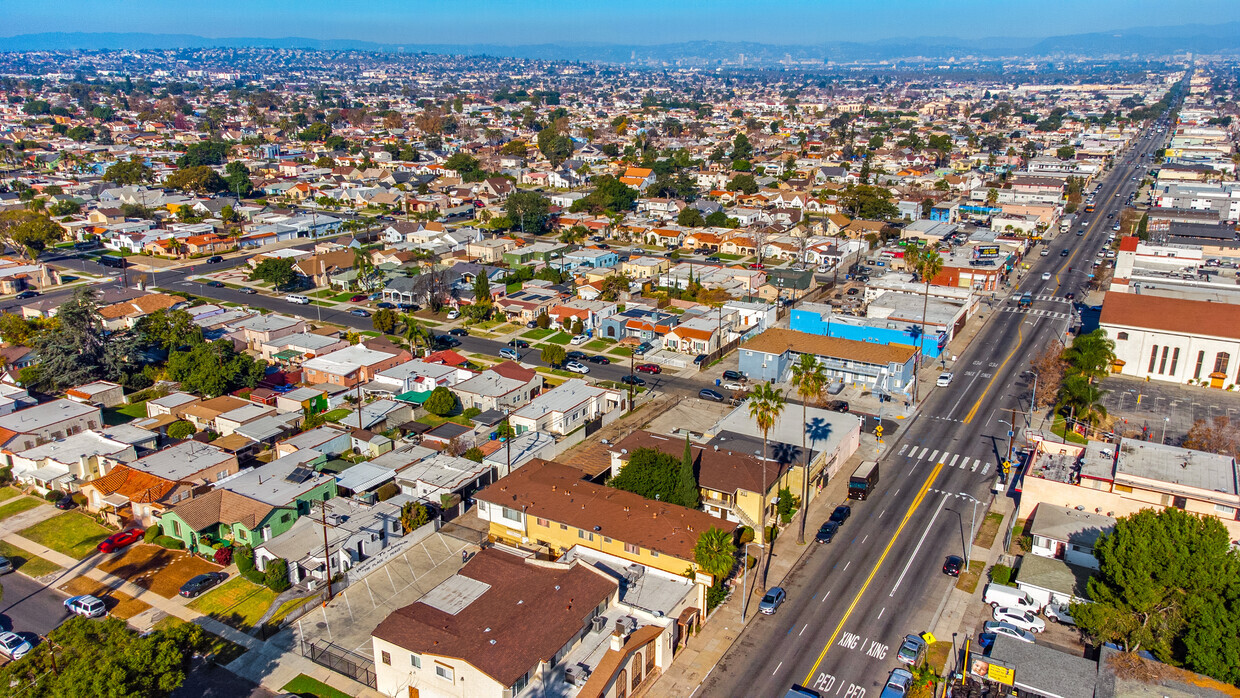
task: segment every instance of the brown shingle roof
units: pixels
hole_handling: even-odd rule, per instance
[[[916,354],[916,347],[900,344],[884,345],[868,342],[822,336],[780,328],[771,328],[741,346],[742,350],[758,351],[771,354],[779,354],[791,348],[794,352],[834,358],[848,359],[872,364],[883,365],[892,362],[903,363]]]
[[[475,495],[476,499],[516,509],[526,508],[527,514],[586,530],[595,530],[606,536],[688,561],[693,560],[693,548],[701,533],[714,526],[731,532],[737,525],[718,519],[702,511],[645,498],[640,495],[586,481],[580,468],[534,458],[527,464]]]
[[[458,658],[481,670],[503,686],[510,686],[541,661],[549,661],[588,622],[597,607],[617,591],[617,582],[582,562],[567,566],[529,560],[490,547],[477,553],[458,574],[490,585],[487,590],[454,615],[420,602],[396,610],[375,628],[373,636],[417,653]]]
[[[719,492],[734,493],[739,490],[757,493],[762,490],[762,463],[753,455],[714,449],[697,444],[690,444],[700,487]],[[680,459],[684,451],[684,438],[669,438],[646,431],[636,431],[610,448],[614,451],[627,450],[626,459],[638,448],[651,448]],[[769,491],[777,488],[780,476],[793,464],[778,462],[772,459],[766,462],[766,480]]]
[[[218,523],[240,523],[252,531],[275,507],[228,490],[216,489],[203,495],[177,505],[170,510],[196,530],[200,530]]]
[[[1100,320],[1101,325],[1115,325],[1177,333],[1240,339],[1240,305],[1162,297],[1119,292],[1109,292],[1105,295]]]

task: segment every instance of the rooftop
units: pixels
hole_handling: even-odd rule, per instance
[[[63,421],[93,415],[98,418],[101,413],[99,407],[68,400],[58,399],[0,416],[0,427],[21,434],[49,428]]]
[[[1234,498],[1240,495],[1237,479],[1236,462],[1230,457],[1152,442],[1124,439],[1120,446],[1115,475],[1117,482],[1125,477],[1139,478],[1222,494]]]
[[[780,328],[770,328],[741,346],[742,351],[754,351],[772,354],[781,354],[790,350],[797,353],[810,354],[827,358],[850,360],[875,365],[886,365],[890,363],[905,363],[916,354],[916,347],[896,344],[884,345],[839,338],[827,337]]]
[[[212,467],[236,460],[233,455],[214,446],[196,441],[191,439],[150,454],[132,463],[131,466],[135,469],[172,480],[185,480],[198,473],[207,470],[207,475],[213,478],[215,473],[208,470]]]
[[[312,464],[326,457],[315,451],[307,450],[295,452],[277,459],[265,465],[242,471],[217,483],[217,489],[226,489],[273,506],[287,506],[305,493],[329,481],[334,481],[333,476],[315,471]]]
[[[1099,537],[1113,531],[1116,521],[1113,517],[1046,503],[1039,503],[1035,511],[1031,530],[1031,534],[1090,548],[1095,546]]]
[[[1093,661],[1066,653],[1049,646],[998,636],[991,649],[990,657],[1008,667],[1015,669],[1015,687],[1030,693],[1063,698],[1093,698],[1097,674],[1097,664]]]

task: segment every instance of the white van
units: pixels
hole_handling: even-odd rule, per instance
[[[305,305],[311,302],[309,298],[303,295],[292,294],[285,297],[285,300],[288,302]]]
[[[1040,607],[1034,599],[1026,592],[1018,588],[989,583],[985,588],[983,598],[984,602],[994,607],[1012,607],[1036,613],[1040,611]]]

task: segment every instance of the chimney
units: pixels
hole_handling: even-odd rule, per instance
[[[623,646],[625,642],[625,637],[621,628],[617,626],[610,637],[610,649],[613,651],[618,652],[622,651]]]

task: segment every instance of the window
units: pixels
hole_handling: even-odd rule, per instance
[[[1226,373],[1227,371],[1230,357],[1228,353],[1224,352],[1219,352],[1216,356],[1214,371],[1218,373]]]
[[[502,517],[509,520],[518,522],[522,520],[521,519],[520,512],[503,506],[502,511]]]
[[[635,691],[640,684],[642,677],[642,658],[640,650],[639,652],[635,653],[632,664],[632,671],[631,688]]]
[[[454,671],[452,667],[447,666],[437,663],[435,667],[436,675],[439,677],[454,683]]]
[[[511,692],[513,696],[517,695],[527,687],[529,682],[529,675],[528,672],[521,677],[513,684]]]
[[[561,523],[559,526],[561,530],[567,530],[568,528],[569,527],[565,524]]]
[[[587,540],[592,542],[594,538],[592,533],[584,530],[578,530],[578,537],[581,539]]]
[[[654,652],[655,648],[653,644],[646,647],[646,657],[645,670],[648,675],[651,673],[654,667],[654,659],[655,661]]]
[[[1154,371],[1156,360],[1157,360],[1158,346],[1154,345],[1152,349],[1147,370],[1147,373],[1153,373]]]
[[[1185,497],[1173,496],[1171,505],[1175,508],[1183,510],[1186,509],[1187,501]]]
[[[545,527],[549,527],[549,521],[546,519],[540,517],[536,519],[538,526]]]
[[[1117,340],[1120,341],[1126,340],[1129,338],[1129,334],[1126,332],[1119,332],[1117,335]]]
[[[654,550],[650,550],[650,555],[655,558],[659,557],[659,553],[658,552]]]
[[[381,657],[382,663],[386,665],[391,665],[391,659],[389,651],[381,651]]]
[[[1166,371],[1169,349],[1167,346],[1163,346],[1162,351],[1161,361],[1159,365],[1158,373],[1161,375],[1165,373]]]
[[[173,535],[177,537],[181,537],[181,527],[179,522],[175,520],[172,521],[173,525],[172,527],[173,529]]]
[[[625,552],[631,554],[635,555],[640,554],[640,550],[639,546],[625,542],[624,547]]]
[[[1133,492],[1131,486],[1115,484],[1114,489],[1116,492],[1129,493]]]
[[[419,654],[410,654],[410,662],[412,667],[420,669],[422,665],[421,662],[421,658]]]
[[[1201,376],[1201,373],[1204,361],[1205,352],[1200,350],[1197,359],[1193,378],[1195,380],[1199,380]]]
[[[1214,507],[1215,512],[1221,515],[1229,517],[1234,517],[1236,512],[1236,508],[1219,504],[1215,504]]]
[[[1169,375],[1175,375],[1177,369],[1180,350],[1177,346],[1173,351],[1170,369],[1169,370]]]
[[[217,481],[221,480],[228,476],[229,474],[228,470],[224,470],[217,473]]]

